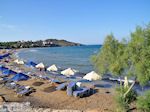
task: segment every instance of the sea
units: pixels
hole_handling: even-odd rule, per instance
[[[35,48],[31,48],[22,50],[17,53],[17,56],[22,59],[25,60],[29,61],[33,61],[37,63],[43,62],[41,63],[43,63],[47,66],[54,64],[64,69],[70,67],[79,71],[79,72],[86,73],[90,72],[90,71],[94,70],[94,68],[91,61],[91,56],[94,55],[100,51],[101,45],[85,45],[83,46],[79,46],[61,47],[53,47]]]

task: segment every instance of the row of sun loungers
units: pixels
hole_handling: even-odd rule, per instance
[[[56,83],[60,84],[62,82],[58,80],[53,78],[49,78],[48,76],[42,75],[33,74],[29,73],[30,74],[26,73],[29,75],[22,74],[24,73],[17,74],[17,73],[11,70],[10,70],[7,68],[3,66],[2,67],[1,65],[0,70],[2,73],[0,76],[1,78],[8,77],[10,75],[16,75],[17,78],[17,75],[19,75],[19,77],[22,78],[22,77],[26,79],[30,78],[27,76],[30,75],[32,77],[38,79],[48,80],[52,83]],[[15,78],[15,77],[9,80],[17,81],[19,79]],[[21,77],[20,76],[21,74]]]
[[[32,93],[33,92],[35,92],[35,89],[31,87],[17,84],[14,82],[9,82],[4,85],[6,88],[14,90],[17,94],[19,96],[28,95]]]
[[[17,94],[18,96],[29,95],[31,93],[35,91],[35,89],[31,88],[32,87],[20,85],[15,83],[14,81],[18,81],[23,79],[27,79],[30,77],[22,73],[18,73],[3,66],[0,66],[0,72],[1,70],[0,78],[1,76],[0,83],[0,84],[4,84],[2,85],[4,86],[8,89],[14,90]],[[7,77],[10,75],[15,75],[14,77],[10,78]]]

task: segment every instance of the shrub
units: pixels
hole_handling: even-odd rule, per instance
[[[118,105],[118,111],[125,112],[129,110],[129,104],[134,101],[136,100],[137,94],[134,90],[131,89],[127,95],[125,96],[127,97],[124,97],[124,93],[128,90],[128,88],[124,88],[123,86],[118,87],[120,88],[116,88],[116,98],[115,98]]]
[[[150,112],[150,90],[146,92],[145,93],[143,96],[139,96],[137,99],[137,101],[136,105],[139,110],[143,112]]]

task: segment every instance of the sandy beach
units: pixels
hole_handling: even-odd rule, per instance
[[[48,108],[53,109],[57,109],[64,110],[62,109],[71,110],[76,110],[90,112],[111,112],[115,111],[116,104],[115,103],[114,98],[115,94],[113,88],[94,88],[96,89],[96,93],[92,95],[86,97],[80,98],[78,98],[67,96],[66,91],[56,91],[55,87],[56,88],[59,84],[55,83],[52,83],[48,80],[39,79],[35,78],[32,77],[31,79],[24,81],[18,81],[17,84],[27,86],[29,86],[35,89],[35,92],[32,93],[28,96],[17,96],[16,92],[14,90],[6,88],[2,83],[0,86],[0,96],[4,98],[4,102],[30,102],[30,106],[37,109],[39,108],[48,109]],[[8,62],[6,62],[6,59],[1,60],[0,63],[2,65],[4,65],[9,68],[13,70],[16,70],[24,72],[29,72],[29,71],[33,72],[32,68],[29,68],[23,65],[18,65],[13,62],[16,59],[12,55]],[[36,71],[40,73],[37,73],[46,74],[43,72],[39,72],[39,70]],[[0,53],[1,54],[3,54],[4,51]]]

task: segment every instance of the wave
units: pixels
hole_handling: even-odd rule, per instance
[[[39,50],[32,49],[30,50],[28,51],[30,52],[37,52]]]

